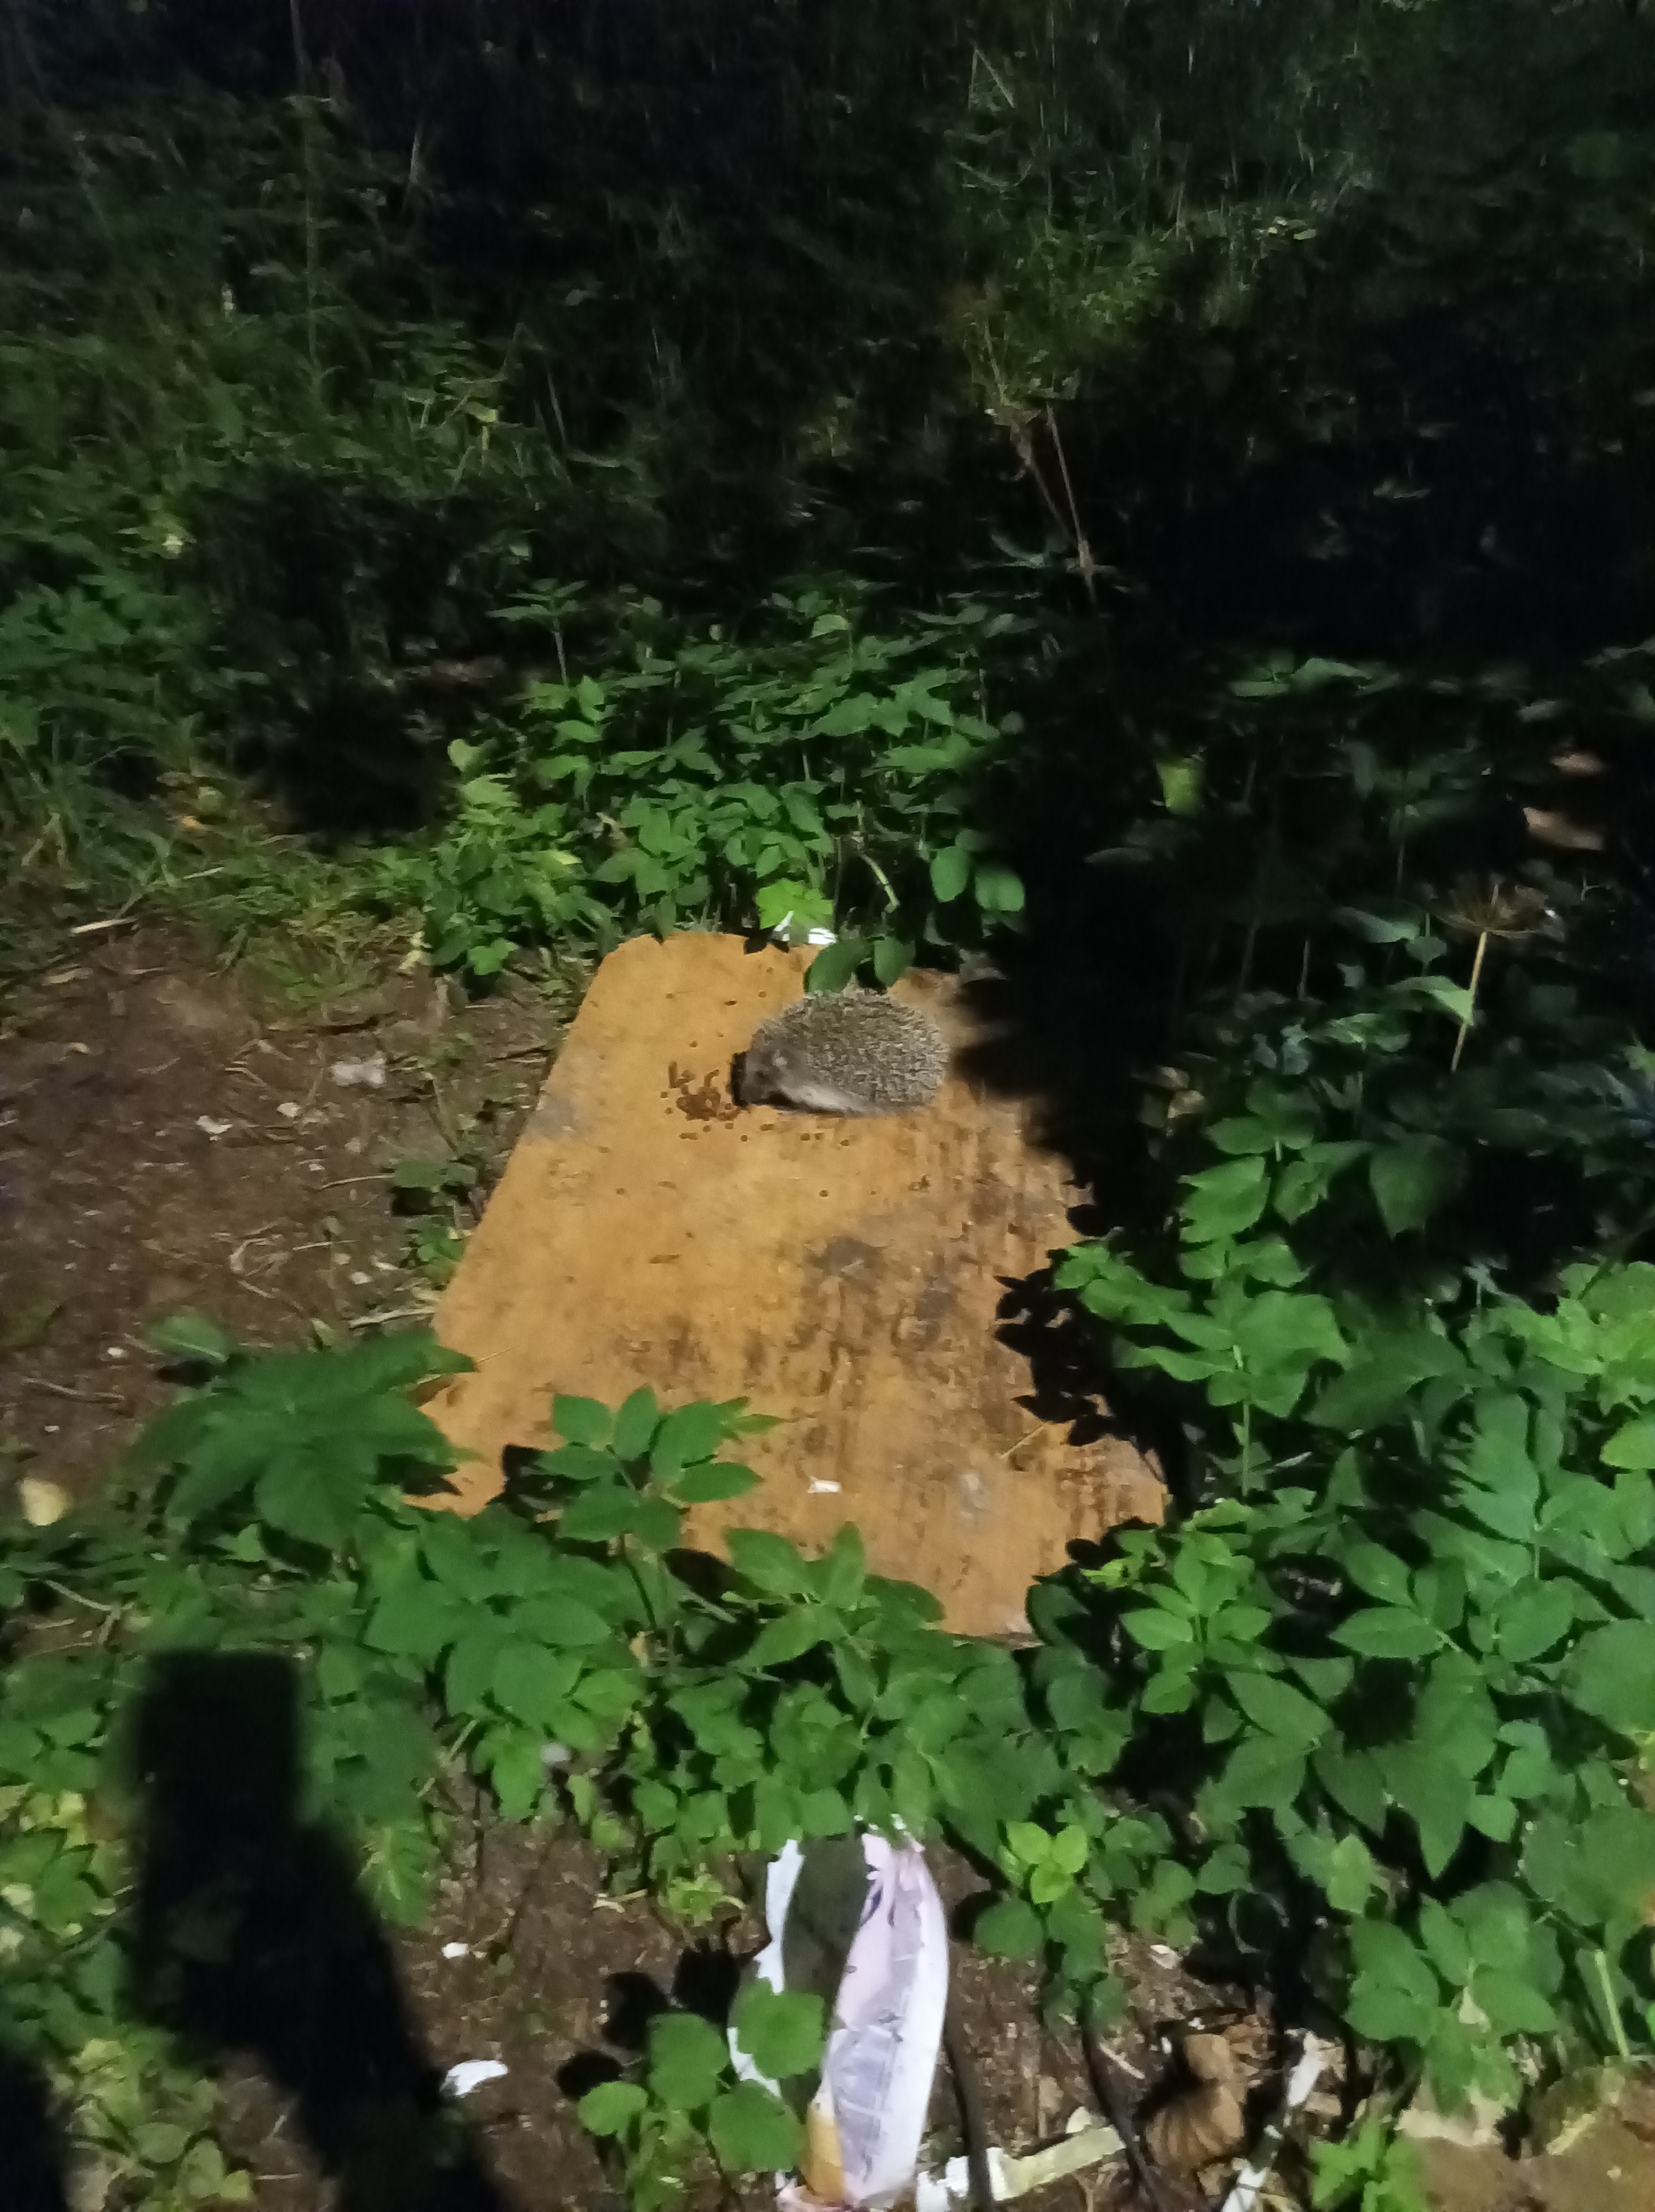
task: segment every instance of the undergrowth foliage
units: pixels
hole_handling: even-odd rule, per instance
[[[969,945],[1024,907],[1023,884],[979,823],[986,781],[1007,768],[1023,719],[1010,710],[989,719],[986,665],[1001,641],[1026,628],[1013,613],[967,599],[929,617],[891,613],[849,580],[776,592],[739,636],[716,623],[699,630],[642,597],[605,622],[584,613],[579,592],[547,586],[501,611],[520,635],[550,640],[564,674],[529,679],[509,714],[486,718],[449,750],[459,779],[457,817],[438,838],[382,860],[379,883],[392,904],[423,905],[432,962],[489,976],[526,943],[703,924],[771,928],[851,924],[828,969],[840,981],[866,959],[885,983],[904,973],[920,947]]]
[[[739,1404],[661,1409],[645,1389],[613,1413],[587,1400],[558,1400],[553,1416],[566,1441],[528,1466],[511,1498],[466,1520],[405,1502],[405,1485],[431,1480],[449,1461],[446,1444],[403,1392],[457,1363],[418,1335],[338,1352],[247,1359],[199,1324],[168,1340],[214,1371],[144,1438],[143,1505],[34,1532],[9,1526],[4,1563],[9,1659],[0,1717],[8,2039],[51,2073],[82,2138],[168,2203],[224,2191],[188,2087],[158,2039],[130,2033],[124,1895],[146,1814],[123,1722],[161,1657],[177,1650],[278,1653],[292,1662],[303,1711],[300,1817],[350,1839],[374,1904],[402,1922],[422,1915],[465,1774],[482,1778],[508,1819],[576,1817],[626,1881],[647,1877],[685,1913],[708,1909],[708,1868],[795,1836],[843,1835],[857,1820],[954,1835],[1028,1882],[1069,1985],[1102,1995],[1104,1899],[1129,1892],[1140,1924],[1161,1927],[1170,1905],[1149,1864],[1171,1842],[1162,1822],[1112,1810],[1093,1786],[1120,1747],[1095,1668],[1074,1649],[1027,1664],[944,1632],[926,1593],[869,1576],[853,1529],[816,1561],[763,1531],[734,1532],[719,1588],[685,1580],[673,1562],[686,1504],[739,1496],[755,1479],[721,1451],[755,1424]],[[659,2026],[637,2093],[599,2092],[587,2117],[650,2176],[706,2145],[727,2168],[785,2163],[793,2118],[764,2092],[724,2079],[703,2023]],[[804,2069],[793,2019],[760,2023],[747,2047],[771,2079]],[[177,2170],[137,2118],[166,2107]],[[1055,1868],[1035,1863],[1040,1820],[1060,1837]]]

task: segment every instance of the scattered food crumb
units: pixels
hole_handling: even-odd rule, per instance
[[[289,1121],[297,1120],[302,1109],[299,1103],[293,1101],[283,1101],[277,1108],[277,1114]]]
[[[441,1956],[446,1960],[455,1960],[470,1955],[471,1946],[465,1942],[453,1942],[442,1945]]]
[[[229,1131],[233,1125],[231,1121],[219,1119],[204,1114],[197,1118],[195,1126],[211,1139],[215,1140]]]

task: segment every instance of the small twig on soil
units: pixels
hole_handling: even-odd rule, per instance
[[[1043,1434],[1047,1427],[1054,1425],[1043,1423],[1029,1431],[999,1455],[1001,1459],[1009,1460],[1024,1449],[1029,1443]]]
[[[122,1616],[122,1608],[101,1601],[48,1577],[40,1577],[41,1586],[52,1590],[70,1603],[77,1604],[112,1620],[119,1620]]]
[[[239,1276],[241,1273],[241,1259],[250,1245],[264,1240],[281,1225],[279,1219],[274,1219],[261,1225],[259,1230],[247,1234],[237,1243],[228,1257],[228,1264],[232,1273]],[[228,1237],[222,1233],[214,1241],[229,1241]]]
[[[461,1139],[450,1121],[439,1084],[435,1075],[427,1074],[427,1081],[429,1085],[432,1114],[440,1133],[451,1152],[458,1155],[462,1150]]]
[[[434,1305],[420,1305],[395,1310],[378,1310],[364,1315],[349,1317],[347,1326],[353,1330],[386,1325],[398,1321],[417,1319],[429,1321],[434,1310]]]
[[[61,1384],[42,1376],[26,1376],[19,1378],[23,1386],[43,1390],[53,1395],[82,1402],[102,1405],[125,1411],[129,1404],[125,1395],[88,1391]]]
[[[319,1190],[327,1190],[350,1185],[386,1181],[390,1180],[390,1171],[380,1171],[374,1173],[365,1174],[329,1180],[316,1187]]]
[[[555,1833],[549,1837],[534,1859],[522,1885],[516,1902],[496,1935],[475,1948],[492,1963],[505,1956],[511,1948],[556,1838]]]
[[[968,2203],[973,2212],[991,2212],[995,2200],[989,2156],[989,2140],[979,2081],[964,2041],[956,2006],[951,1999],[945,2012],[944,2034],[945,2048],[954,2081],[964,2137],[969,2181]]]
[[[1121,2092],[1111,2058],[1089,2028],[1082,2031],[1082,2045],[1088,2075],[1107,2118],[1120,2136],[1129,2166],[1153,2212],[1169,2212],[1161,2176],[1152,2165],[1134,2125],[1129,2100]]]
[[[114,916],[72,927],[67,933],[70,937],[79,938],[131,925],[135,918],[130,914],[124,913]]]

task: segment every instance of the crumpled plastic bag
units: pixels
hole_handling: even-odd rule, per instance
[[[826,1981],[830,2027],[819,2084],[805,2116],[806,2150],[800,2177],[778,2177],[778,2201],[786,2212],[829,2212],[829,2208],[887,2208],[913,2187],[941,2042],[948,1987],[948,1938],[945,1912],[921,1847],[867,1832],[858,1838],[866,1883],[840,1966],[833,1938],[821,1933],[836,1902],[825,1892],[843,1864],[845,1845],[787,1844],[768,1869],[765,1915],[771,1938],[753,1971],[776,1990]],[[731,2037],[733,2064],[745,2079],[764,2079]]]

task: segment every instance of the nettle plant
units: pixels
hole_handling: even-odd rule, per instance
[[[847,582],[772,593],[750,635],[693,626],[651,599],[631,599],[601,629],[566,588],[549,586],[502,611],[517,631],[549,636],[560,672],[527,682],[513,709],[451,750],[461,777],[459,816],[435,845],[389,863],[392,890],[423,896],[434,958],[491,974],[521,940],[716,921],[748,927],[848,925],[883,981],[894,981],[922,943],[967,944],[1022,911],[1023,884],[976,823],[983,783],[1021,726],[1015,714],[992,719],[985,698],[992,658],[1022,629],[1017,617],[968,600],[926,616],[891,613],[882,627],[867,594]]]
[[[1442,1050],[1462,998],[1419,975],[1356,988],[1335,1010],[1259,1000],[1216,1026],[1202,1074],[1205,1110],[1171,1145],[1187,1164],[1167,1243],[1139,1262],[1108,1243],[1074,1248],[1058,1280],[1107,1326],[1116,1365],[1167,1377],[1185,1436],[1191,1511],[1168,1530],[1124,1532],[1114,1558],[1065,1600],[1109,1643],[1129,1708],[1123,1775],[1150,1771],[1179,1806],[1193,1911],[1217,1917],[1244,1950],[1301,1956],[1315,1996],[1451,2106],[1475,2089],[1512,2101],[1526,2078],[1641,2053],[1655,2039],[1648,1900],[1655,1894],[1655,1814],[1646,1756],[1655,1724],[1655,1267],[1612,1263],[1568,1267],[1543,1304],[1500,1293],[1471,1237],[1476,1133],[1518,1155],[1560,1154],[1635,1212],[1646,1172],[1593,1103],[1572,1118],[1558,1050],[1580,1042],[1575,1014],[1555,1003],[1554,1070],[1501,1042],[1463,1092],[1421,1072]]]

